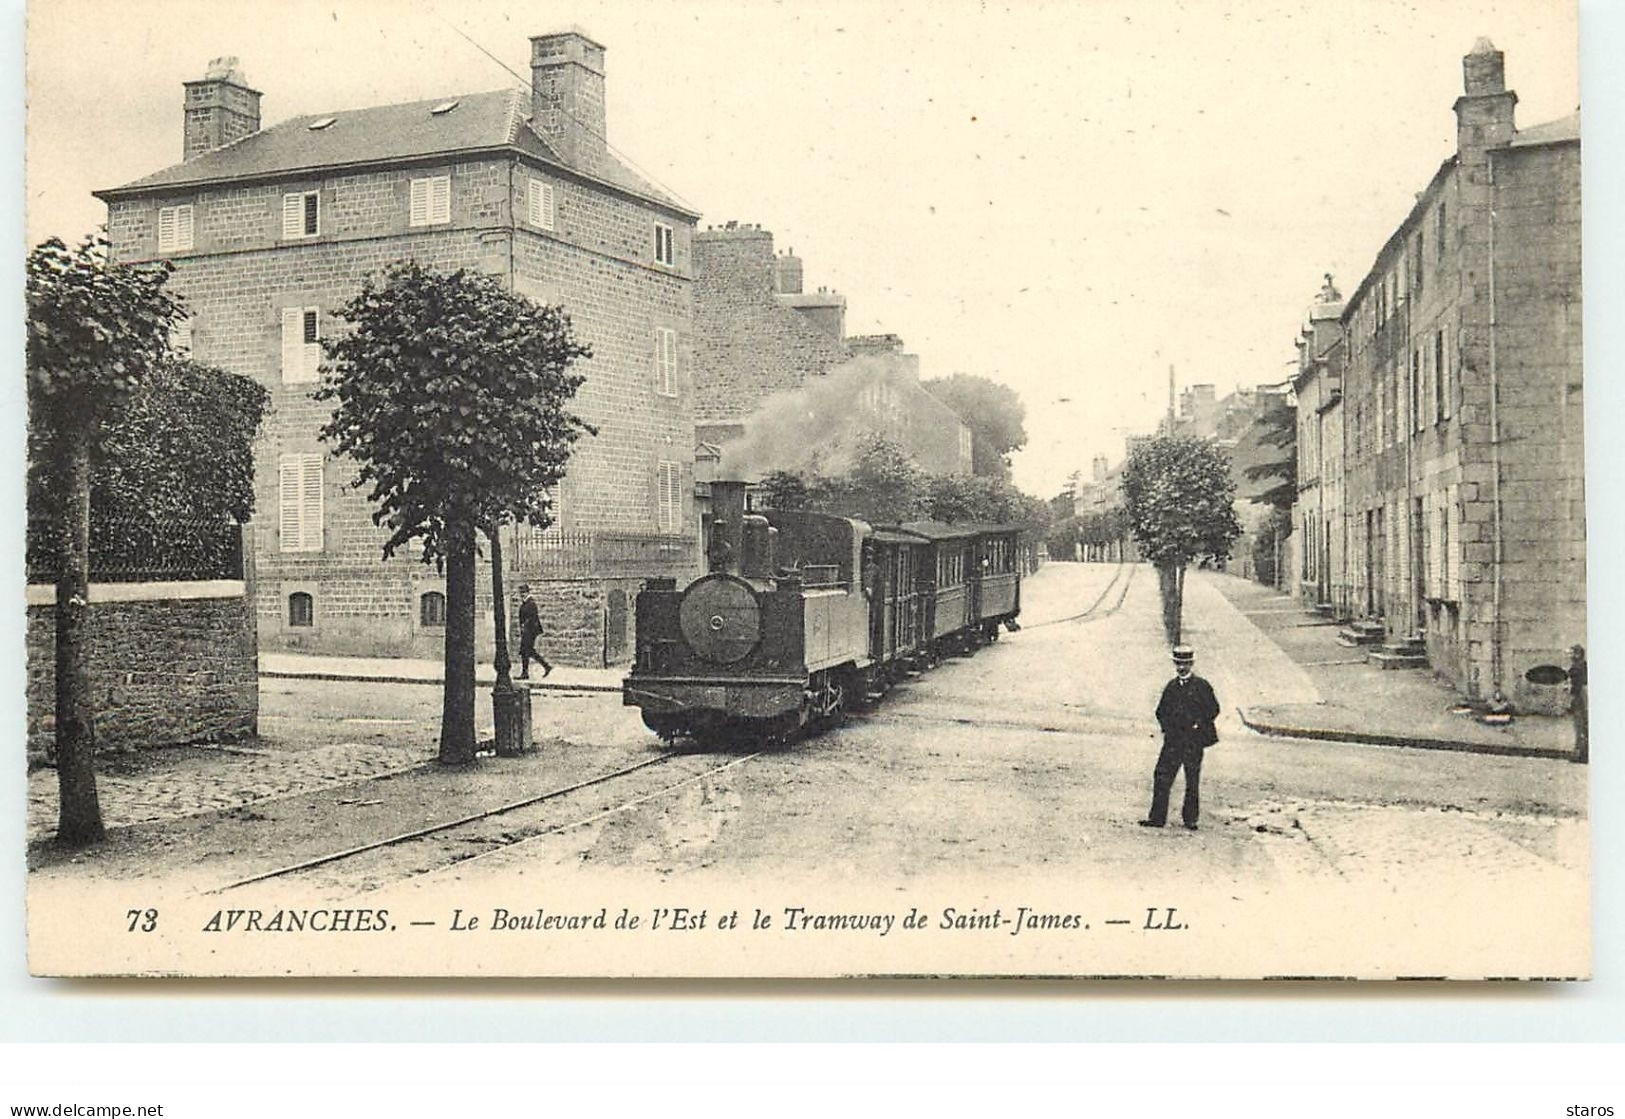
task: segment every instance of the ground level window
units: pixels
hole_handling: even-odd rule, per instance
[[[288,597],[288,617],[290,627],[311,627],[314,623],[314,603],[313,596],[306,592],[295,592]]]
[[[424,627],[444,627],[446,623],[446,602],[444,594],[436,591],[431,591],[423,594],[420,599],[420,624]]]

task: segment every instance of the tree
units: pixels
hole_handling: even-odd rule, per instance
[[[1248,482],[1271,482],[1266,488],[1252,495],[1250,499],[1254,503],[1270,505],[1277,511],[1290,511],[1297,497],[1297,409],[1283,400],[1258,416],[1245,436],[1261,448],[1272,448],[1285,453],[1247,467],[1244,472]]]
[[[1188,437],[1157,437],[1135,445],[1124,468],[1121,483],[1126,515],[1142,554],[1157,567],[1162,595],[1165,628],[1170,643],[1179,643],[1182,626],[1183,569],[1193,560],[1206,555],[1225,557],[1241,529],[1233,507],[1235,487],[1226,455],[1211,443]]]
[[[544,529],[552,521],[544,490],[561,479],[572,445],[582,432],[596,432],[566,407],[585,378],[571,366],[592,351],[576,338],[562,308],[538,306],[491,277],[463,270],[447,274],[399,261],[368,280],[339,314],[353,329],[324,345],[328,362],[316,399],[337,403],[320,436],[359,464],[353,487],[370,488],[374,522],[391,531],[382,548],[385,560],[413,540],[421,541],[423,561],[442,564],[446,573],[445,677],[439,759],[444,764],[465,764],[474,760],[474,655],[476,532],[494,535],[503,524],[521,520]]]
[[[761,490],[767,505],[774,510],[793,511],[807,509],[811,499],[812,488],[802,476],[792,471],[776,470],[769,473],[762,479]]]
[[[949,377],[921,381],[921,387],[955,412],[972,433],[973,473],[979,476],[1009,477],[1009,454],[1025,445],[1027,437],[1024,427],[1025,409],[1020,397],[1010,388],[984,377],[970,374],[955,374]]]
[[[831,478],[818,478],[809,483],[808,506],[822,511],[861,519],[878,524],[897,523],[922,517],[925,509],[927,476],[902,445],[880,433],[870,432],[859,438],[853,456],[853,466],[847,474]]]
[[[40,507],[51,519],[56,552],[55,639],[56,758],[60,793],[58,844],[81,847],[105,837],[94,773],[94,711],[89,674],[89,535],[93,465],[97,436],[137,387],[168,357],[170,332],[182,313],[178,301],[164,289],[171,272],[168,262],[128,265],[111,261],[104,238],[94,235],[72,250],[53,237],[28,255],[26,284],[27,324],[26,356],[31,456],[42,465]]]

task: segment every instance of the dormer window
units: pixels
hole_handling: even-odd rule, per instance
[[[288,193],[284,195],[283,216],[283,239],[299,239],[316,236],[319,231],[319,193],[313,192]]]

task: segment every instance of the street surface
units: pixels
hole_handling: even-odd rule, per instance
[[[740,911],[748,899],[791,920],[819,920],[818,907],[892,914],[920,904],[946,923],[1009,922],[1019,912],[1078,922],[1063,936],[982,940],[968,956],[952,929],[909,941],[817,940],[820,956],[784,955],[787,944],[720,938],[656,961],[641,941],[579,939],[537,956],[524,939],[484,944],[480,958],[394,956],[404,974],[485,967],[499,974],[864,974],[1575,975],[1587,972],[1588,884],[1587,768],[1566,761],[1261,737],[1241,725],[1238,705],[1319,703],[1315,682],[1219,591],[1224,574],[1190,573],[1184,634],[1225,709],[1203,769],[1201,829],[1142,829],[1159,741],[1151,711],[1171,670],[1149,568],[1050,563],[1024,586],[1023,630],[911,680],[843,726],[781,748],[667,749],[613,693],[535,693],[536,751],[453,771],[433,764],[441,692],[429,685],[266,679],[260,740],[223,750],[154,751],[103,768],[103,795],[114,830],[105,845],[70,856],[39,842],[31,846],[31,912],[81,907],[91,885],[120,900],[155,891],[250,908],[331,903],[384,907],[426,934],[444,935],[482,906],[486,918],[670,904],[672,912]],[[390,972],[390,962],[357,949],[329,965],[339,973]],[[35,776],[33,834],[49,834],[49,787]],[[1170,928],[1207,930],[1195,940],[1160,942],[1149,922],[1161,912]],[[255,971],[257,956],[209,955],[229,974]]]

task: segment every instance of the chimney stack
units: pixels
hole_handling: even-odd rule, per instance
[[[1514,116],[1517,94],[1505,88],[1504,56],[1487,37],[1480,37],[1469,54],[1463,58],[1464,94],[1455,102],[1454,109],[1458,118],[1458,153],[1506,145],[1515,133]]]
[[[237,57],[222,57],[211,60],[205,78],[184,83],[185,97],[183,125],[183,161],[187,161],[254,133],[260,129],[260,92],[249,87],[239,68]]]
[[[532,37],[532,125],[569,167],[596,174],[607,155],[605,91],[605,48],[578,30]]]
[[[801,294],[803,290],[803,265],[792,249],[775,257],[775,268],[774,277],[776,294]]]

